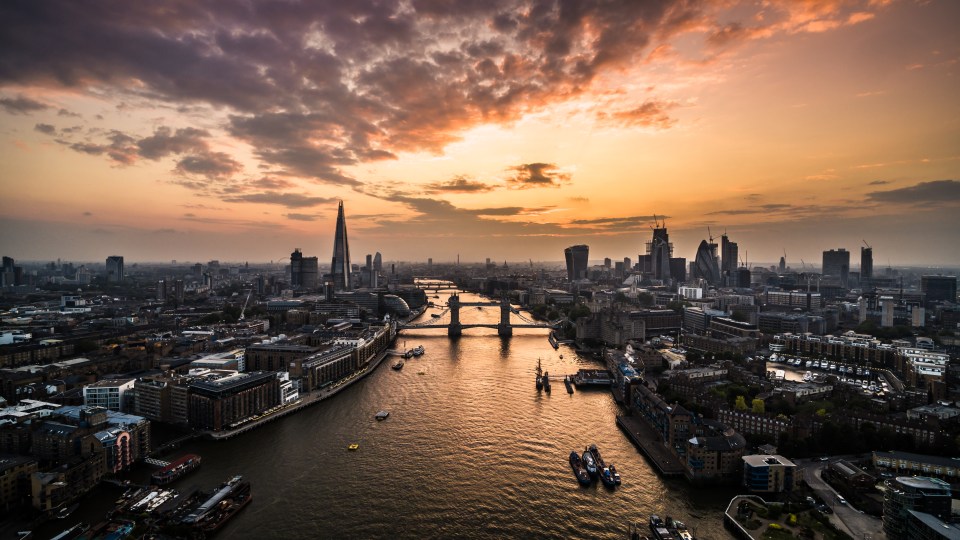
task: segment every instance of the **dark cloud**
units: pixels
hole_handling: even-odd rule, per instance
[[[547,163],[532,163],[515,166],[509,169],[515,173],[507,179],[508,184],[512,187],[519,189],[542,187],[558,187],[563,184],[571,182],[572,176],[568,173],[561,172],[555,164]]]
[[[882,180],[876,180],[868,183],[868,185],[884,185],[892,183],[890,182],[892,181]]]
[[[633,126],[652,127],[660,129],[667,129],[677,122],[669,116],[668,111],[677,107],[676,103],[659,100],[650,100],[633,109],[608,113],[604,111],[599,112],[597,116],[602,121],[607,121],[621,125]]]
[[[13,98],[0,97],[0,105],[8,114],[29,114],[33,112],[41,111],[50,108],[46,104],[21,96]],[[3,38],[0,38],[1,43]]]
[[[228,177],[241,171],[242,167],[239,162],[232,159],[228,154],[221,152],[212,152],[206,151],[204,152],[185,156],[178,161],[175,170],[181,173],[201,175],[210,178],[217,178]]]
[[[83,116],[78,113],[76,113],[63,108],[61,108],[58,112],[58,116],[63,117],[81,117]]]
[[[302,208],[315,206],[323,204],[331,204],[338,199],[333,198],[319,197],[293,193],[267,192],[260,192],[256,193],[248,193],[225,197],[222,199],[226,202],[239,202],[269,204],[284,206],[288,208]]]
[[[571,223],[578,225],[609,225],[616,226],[627,225],[648,224],[656,219],[666,219],[670,216],[663,216],[659,215],[655,216],[639,216],[625,217],[607,218],[585,219],[572,220]]]
[[[175,131],[165,126],[161,126],[151,135],[135,142],[139,150],[139,155],[147,159],[155,160],[173,154],[181,154],[208,149],[204,138],[209,136],[208,132],[194,128],[182,128]]]
[[[960,181],[954,180],[938,180],[936,181],[922,182],[913,186],[892,190],[871,192],[867,194],[868,199],[878,202],[890,203],[917,204],[925,203],[946,204],[960,202]]]
[[[38,123],[34,126],[34,130],[48,135],[52,135],[56,133],[56,127],[52,125],[43,123]]]
[[[82,213],[83,216],[88,217],[92,216],[94,214],[90,213],[92,212],[86,211]]]
[[[289,213],[284,215],[289,219],[301,221],[315,221],[318,216],[313,214]]]
[[[465,176],[459,175],[446,182],[440,182],[424,185],[426,193],[475,193],[488,192],[496,188],[495,187],[479,181],[472,180]]]

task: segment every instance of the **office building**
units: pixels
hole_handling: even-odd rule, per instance
[[[318,269],[318,257],[303,257],[301,250],[297,247],[290,257],[291,267],[291,286],[295,289],[313,289],[317,288],[319,282]]]
[[[334,286],[334,289],[339,291],[352,289],[351,276],[351,267],[347,231],[344,212],[343,202],[340,201],[338,207],[338,214],[336,224],[333,253],[331,267],[331,280]]]
[[[912,516],[916,513],[931,515],[941,520],[949,519],[951,510],[951,485],[941,479],[917,476],[899,476],[885,482],[886,489],[884,494],[883,529],[889,539],[898,540],[910,538],[914,536],[910,534]]]
[[[106,260],[106,281],[109,283],[121,283],[124,278],[124,258],[121,256],[109,256]]]
[[[873,278],[873,258],[872,247],[862,247],[861,250],[860,277],[862,283]]]
[[[834,250],[824,251],[822,257],[822,272],[825,278],[832,278],[833,281],[838,282],[843,287],[847,287],[850,267],[850,253],[845,249],[841,248]]]
[[[790,493],[795,489],[799,475],[796,465],[788,459],[778,455],[748,455],[742,457],[743,463],[743,484],[751,493]]]
[[[930,303],[942,301],[953,302],[957,302],[957,278],[954,276],[938,276],[928,275],[921,277],[921,291],[924,293],[926,302]]]
[[[720,284],[721,276],[716,254],[716,249],[717,245],[703,240],[698,248],[693,266],[693,278],[706,280],[709,284],[714,285]]]
[[[134,388],[135,379],[107,379],[89,384],[83,387],[84,406],[89,407],[102,407],[109,410],[121,412],[127,410],[125,401],[131,401],[130,397]]]
[[[579,280],[585,278],[588,264],[589,246],[585,245],[576,245],[567,248],[564,250],[567,272],[568,276],[568,280],[573,281]]]
[[[721,238],[721,271],[724,276],[734,276],[739,265],[738,258],[738,243],[729,241],[727,234],[723,234]]]

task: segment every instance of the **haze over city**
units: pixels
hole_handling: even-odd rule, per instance
[[[960,85],[958,77],[960,3],[952,1],[821,1],[797,2],[616,2],[584,4],[438,1],[257,4],[6,2],[0,4],[0,167],[4,193],[0,206],[3,252],[20,259],[70,258],[95,261],[120,252],[129,260],[280,260],[295,247],[327,259],[338,200],[344,200],[356,253],[382,251],[387,259],[560,260],[564,246],[589,243],[592,257],[637,257],[656,217],[666,220],[678,255],[692,259],[699,240],[726,230],[753,261],[818,260],[824,249],[872,244],[879,265],[960,263]]]

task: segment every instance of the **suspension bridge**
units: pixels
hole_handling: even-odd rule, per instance
[[[463,329],[476,328],[495,328],[500,336],[511,336],[514,328],[535,328],[556,329],[562,324],[562,320],[555,322],[538,322],[529,319],[510,306],[509,300],[505,297],[499,302],[461,302],[458,294],[452,294],[447,304],[447,308],[430,319],[415,323],[408,323],[399,325],[398,329],[406,331],[424,329],[446,328],[449,336],[454,337],[462,335]],[[491,307],[499,305],[500,313],[500,321],[496,323],[463,323],[460,319],[460,312],[462,307]],[[511,313],[522,322],[517,324],[511,322]]]

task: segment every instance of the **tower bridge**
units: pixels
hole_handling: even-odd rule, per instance
[[[432,320],[425,321],[418,323],[408,323],[399,325],[398,330],[408,330],[446,328],[450,337],[461,336],[464,329],[475,328],[496,328],[500,336],[511,336],[514,328],[542,328],[553,329],[558,327],[562,321],[554,323],[539,323],[528,319],[511,307],[509,300],[505,297],[499,302],[461,302],[458,294],[451,295],[445,310]],[[462,323],[460,319],[460,308],[465,307],[475,307],[500,306],[500,323]],[[511,312],[524,322],[520,324],[513,324],[510,320]],[[439,320],[444,319],[449,315],[449,322]]]

